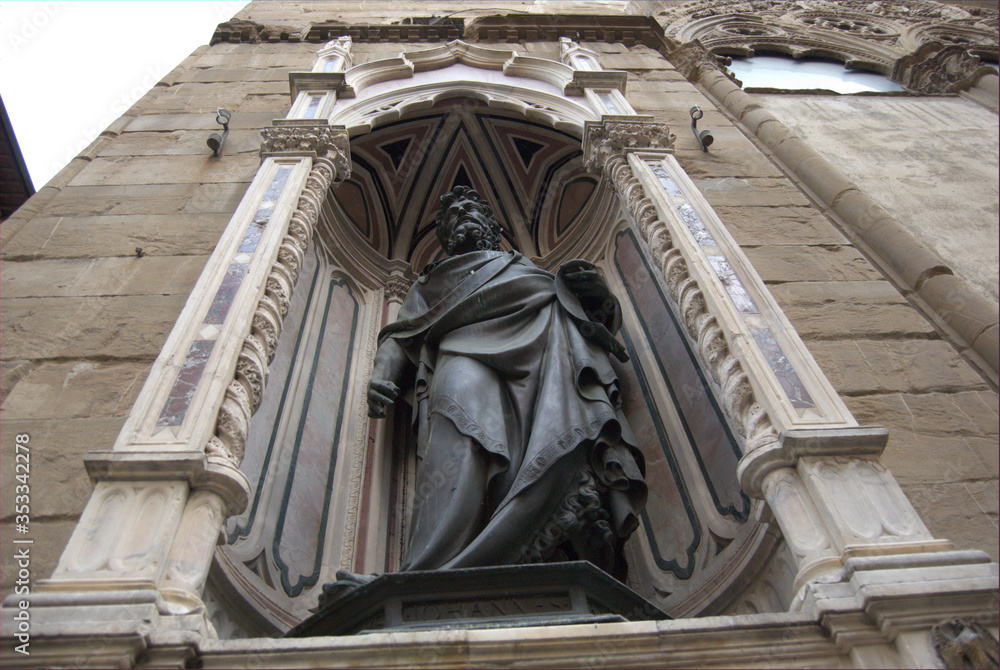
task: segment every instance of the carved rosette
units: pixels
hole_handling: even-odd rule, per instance
[[[675,137],[665,125],[651,122],[610,122],[587,124],[584,142],[584,161],[589,170],[603,172],[611,181],[635,222],[666,282],[669,294],[678,306],[687,331],[697,344],[697,353],[704,368],[709,371],[722,393],[721,403],[735,429],[745,440],[746,452],[777,440],[777,432],[765,409],[757,400],[740,360],[733,355],[729,343],[716,318],[709,310],[697,280],[690,276],[686,259],[674,244],[667,225],[661,220],[654,204],[648,197],[640,181],[629,165],[626,156],[629,151],[671,150]]]
[[[273,358],[285,315],[319,216],[322,203],[330,186],[341,182],[350,176],[350,147],[346,129],[318,124],[314,126],[280,126],[264,130],[261,156],[313,157],[312,166],[278,250],[277,259],[266,278],[264,294],[256,306],[250,331],[244,339],[233,379],[229,384],[218,416],[215,433],[206,446],[207,455],[224,458],[238,466],[242,459],[251,417],[260,405],[267,378],[268,366]]]

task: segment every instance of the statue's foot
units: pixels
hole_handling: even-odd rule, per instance
[[[345,570],[338,570],[336,574],[337,581],[323,585],[317,608],[310,610],[315,613],[359,587],[375,580],[379,575],[369,575],[355,574]]]

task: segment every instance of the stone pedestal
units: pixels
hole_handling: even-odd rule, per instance
[[[385,574],[351,590],[323,606],[317,613],[287,633],[285,637],[306,637],[436,629],[502,628],[654,620],[666,620],[670,617],[639,595],[588,562],[572,562]]]

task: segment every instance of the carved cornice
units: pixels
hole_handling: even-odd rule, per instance
[[[584,163],[587,170],[599,172],[605,167],[613,156],[622,156],[629,151],[644,150],[655,150],[672,151],[677,136],[670,131],[669,125],[648,120],[653,117],[632,117],[628,119],[616,119],[612,117],[600,122],[586,121],[583,141]]]
[[[726,336],[708,306],[697,280],[689,273],[686,259],[674,243],[667,225],[660,219],[656,208],[629,164],[626,155],[629,151],[651,148],[670,149],[675,138],[662,123],[606,121],[587,124],[584,141],[584,161],[589,170],[602,172],[611,181],[649,249],[653,259],[663,274],[670,297],[677,305],[686,330],[697,345],[696,351],[704,369],[708,371],[721,390],[720,403],[734,428],[745,441],[745,453],[777,440],[778,433],[764,407],[757,399],[741,362],[733,353]],[[665,145],[661,147],[650,146],[655,141]]]
[[[997,9],[993,7],[964,8],[931,1],[855,0],[834,3],[817,0],[799,0],[793,3],[774,0],[711,0],[707,2],[689,2],[660,14],[666,38],[685,45],[696,40],[713,54],[750,57],[757,53],[784,53],[797,58],[812,56],[841,60],[848,67],[877,71],[900,82],[915,92],[931,93],[933,88],[921,88],[896,78],[899,60],[915,54],[928,44],[955,45],[975,55],[996,54],[998,40]],[[938,81],[969,81],[951,73],[954,64],[943,66],[950,74],[929,77]],[[684,58],[674,64],[684,69]],[[921,86],[928,78],[916,77]]]
[[[674,46],[669,40],[665,40],[662,28],[653,17],[629,15],[539,15],[510,14],[479,17],[470,21],[465,33],[465,40],[474,39],[490,42],[557,41],[563,36],[576,41],[621,43],[628,47],[641,44],[657,50]]]
[[[233,19],[218,25],[210,41],[210,45],[222,43],[237,43],[286,42],[296,42],[305,41],[309,28],[304,29],[296,26],[266,25],[245,19]]]
[[[897,63],[892,78],[907,88],[925,94],[941,94],[954,93],[971,88],[983,75],[996,74],[995,70],[984,65],[979,57],[973,55],[963,46],[954,45],[946,46],[939,43],[930,43],[924,45],[914,54],[901,58]]]
[[[222,23],[216,29],[209,44],[228,43],[298,42],[325,43],[340,37],[350,37],[352,41],[361,43],[384,42],[434,42],[461,38],[464,31],[464,20],[459,18],[428,18],[422,23],[373,25],[369,24],[358,24],[350,25],[333,21],[328,21],[298,26],[268,25],[246,20],[236,19]]]
[[[348,35],[354,43],[404,43],[423,42],[430,43],[460,39],[488,42],[555,41],[562,37],[593,42],[622,43],[627,46],[642,44],[655,49],[675,46],[664,39],[662,27],[651,17],[627,15],[597,16],[577,15],[514,14],[485,16],[474,19],[466,26],[465,19],[452,17],[432,17],[409,19],[409,24],[346,24],[334,21],[317,22],[302,26],[270,25],[238,19],[219,24],[209,44],[232,43],[296,42],[323,43]]]
[[[277,258],[266,279],[264,295],[259,300],[253,315],[251,329],[244,339],[233,378],[228,385],[217,419],[215,434],[206,445],[206,454],[229,460],[237,465],[242,461],[251,417],[260,405],[270,363],[273,358],[284,318],[288,311],[292,290],[297,281],[309,243],[314,232],[322,202],[332,184],[341,182],[350,175],[349,142],[345,128],[326,126],[284,126],[265,129],[261,155],[314,155],[313,164],[278,251]]]

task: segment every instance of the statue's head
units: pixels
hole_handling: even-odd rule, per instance
[[[447,254],[451,256],[473,251],[492,250],[499,250],[500,240],[500,227],[490,206],[480,198],[477,192],[466,186],[456,186],[452,191],[441,197],[441,207],[436,220],[437,225],[436,234]]]

